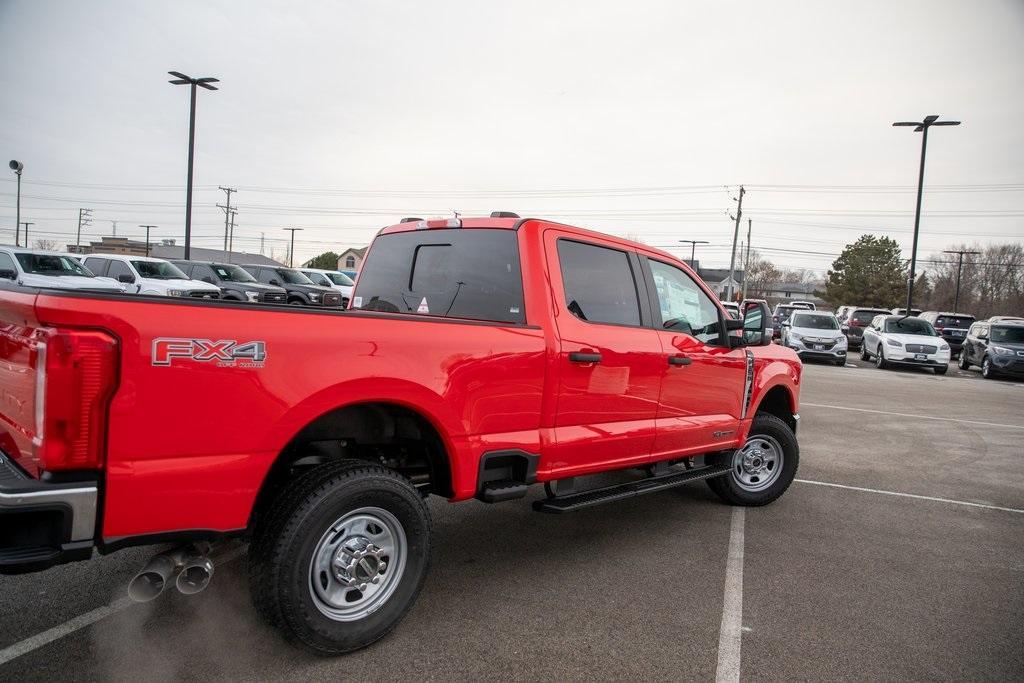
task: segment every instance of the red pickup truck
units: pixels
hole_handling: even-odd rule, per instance
[[[703,480],[726,502],[761,506],[779,497],[792,482],[798,465],[797,424],[801,363],[793,351],[771,343],[770,315],[763,303],[750,302],[741,321],[728,317],[710,290],[678,259],[648,246],[548,221],[497,214],[487,218],[407,221],[382,229],[372,243],[347,311],[7,287],[0,290],[0,572],[32,571],[138,544],[174,544],[140,571],[128,590],[137,599],[149,599],[173,582],[185,593],[201,590],[211,573],[210,545],[229,537],[249,538],[250,588],[259,613],[291,640],[318,653],[337,654],[365,646],[390,631],[413,603],[424,581],[431,547],[427,494],[492,503],[524,497],[532,484],[545,484],[532,506],[540,512],[559,513]],[[586,475],[626,469],[636,475],[613,485],[590,486]]]

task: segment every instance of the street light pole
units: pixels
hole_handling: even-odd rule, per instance
[[[291,232],[291,244],[289,252],[289,267],[293,267],[294,255],[294,246],[295,232],[303,229],[301,228],[285,228],[284,230]]]
[[[691,244],[691,258],[689,263],[690,267],[696,269],[695,262],[695,245],[699,243],[702,244],[707,244],[710,242],[703,240],[679,240],[680,243],[687,243]]]
[[[146,237],[145,239],[146,243],[145,252],[145,256],[148,257],[150,253],[150,229],[159,227],[155,225],[141,225],[138,227],[142,227],[146,229]]]
[[[977,255],[981,253],[977,251],[959,250],[946,250],[942,253],[958,254],[958,263],[955,290],[955,298],[953,310],[954,313],[958,313],[959,308],[958,305],[960,292],[961,276],[964,255]]]
[[[194,150],[195,125],[196,91],[197,86],[209,90],[218,90],[212,83],[220,82],[217,78],[207,77],[195,79],[176,71],[169,71],[170,75],[175,76],[175,80],[168,81],[176,85],[190,85],[190,113],[186,203],[185,230],[184,259],[189,261],[190,255],[191,225],[193,182]]]
[[[747,287],[750,255],[751,243],[752,219],[748,219],[748,230],[746,244],[746,252],[744,260],[744,265],[743,269],[744,279],[742,287],[742,300],[747,299]]]
[[[9,163],[9,168],[15,172],[17,177],[16,224],[16,247],[17,245],[17,235],[20,224],[20,196],[21,178],[23,167],[22,161],[12,160]]]
[[[909,316],[912,307],[913,291],[916,266],[916,255],[918,243],[920,218],[923,190],[923,184],[925,164],[928,129],[933,126],[953,126],[960,125],[960,121],[938,121],[939,115],[928,115],[920,122],[893,122],[893,127],[908,126],[914,126],[914,132],[922,132],[922,141],[917,195],[914,228],[907,293],[906,312]]]

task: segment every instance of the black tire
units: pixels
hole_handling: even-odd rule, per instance
[[[304,306],[305,302],[300,298],[293,298],[288,300],[288,305],[299,306]]]
[[[875,360],[875,364],[878,369],[886,369],[888,366],[888,364],[884,357],[884,348],[882,344],[880,344],[877,350]]]
[[[865,344],[862,343],[860,349],[860,356],[861,360],[866,361],[870,361],[870,355]]]
[[[941,367],[935,367],[933,372],[937,375],[943,375],[947,374],[948,368],[948,366],[945,366]]]
[[[840,359],[835,361],[834,360],[834,364],[839,367],[845,367],[846,363],[846,359]]]
[[[966,352],[963,350],[959,353],[958,366],[961,370],[970,370],[971,364],[967,358]]]
[[[750,491],[745,488],[736,475],[741,448],[727,456],[733,460],[733,471],[729,474],[706,480],[709,488],[724,501],[732,505],[753,506],[760,506],[768,504],[780,497],[788,488],[794,479],[799,465],[799,446],[795,435],[789,426],[782,419],[767,413],[758,413],[754,418],[748,438],[748,442],[760,435],[764,435],[774,440],[782,448],[783,460],[780,474],[769,487],[759,491]]]
[[[983,360],[981,368],[981,372],[982,376],[986,379],[995,379],[997,375],[995,371],[991,366],[991,362],[990,358],[986,355]]]
[[[251,597],[260,616],[292,642],[320,655],[340,655],[368,646],[392,630],[413,605],[424,583],[430,556],[430,516],[424,500],[408,480],[388,469],[367,462],[347,460],[320,466],[290,482],[276,499],[268,515],[255,531],[249,554],[249,578]],[[312,583],[312,564],[314,553],[322,544],[328,533],[346,514],[363,509],[383,510],[399,523],[404,536],[406,557],[400,576],[395,577],[392,592],[369,613],[356,619],[344,621],[330,617],[319,607]]]

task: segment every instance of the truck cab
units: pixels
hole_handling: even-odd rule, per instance
[[[157,296],[186,297],[206,299],[215,299],[220,297],[220,289],[214,285],[191,279],[171,262],[161,259],[148,257],[113,254],[92,254],[85,257],[82,264],[99,277],[108,278],[124,285],[127,293]]]

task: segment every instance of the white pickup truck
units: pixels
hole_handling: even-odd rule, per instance
[[[11,280],[22,286],[31,287],[81,290],[111,293],[124,291],[124,287],[119,283],[97,277],[70,255],[65,253],[14,247],[0,247],[0,279]]]
[[[166,260],[149,257],[109,254],[91,254],[83,260],[85,267],[100,277],[108,278],[126,286],[126,293],[149,295],[187,297],[210,299],[219,299],[221,293],[219,288],[215,285],[198,280],[192,280],[175,265]]]

